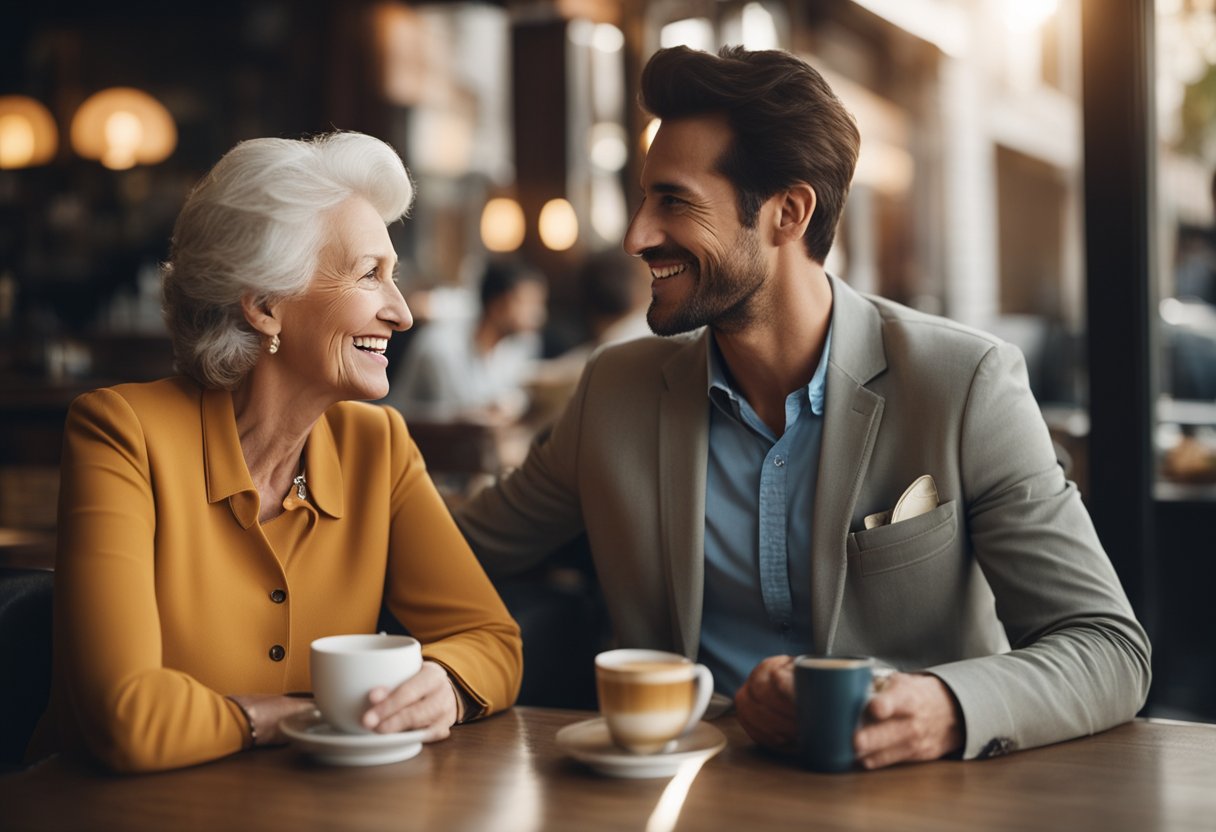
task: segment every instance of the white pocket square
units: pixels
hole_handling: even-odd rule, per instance
[[[926,474],[919,477],[904,491],[891,511],[874,513],[864,518],[865,529],[871,529],[881,525],[893,524],[926,513],[937,507],[939,498],[935,483],[931,475]]]

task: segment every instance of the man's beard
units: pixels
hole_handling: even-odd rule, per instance
[[[744,228],[738,236],[737,244],[725,260],[717,267],[709,267],[703,272],[698,268],[691,296],[679,306],[665,315],[660,313],[657,298],[652,300],[647,312],[647,322],[654,333],[661,336],[672,336],[706,326],[725,332],[739,331],[748,325],[756,314],[752,301],[757,292],[764,283],[767,275],[759,254],[756,232]]]

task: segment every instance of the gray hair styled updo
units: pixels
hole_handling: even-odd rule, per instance
[[[243,141],[226,153],[191,192],[175,223],[169,261],[163,266],[163,307],[178,370],[207,388],[234,389],[256,363],[263,338],[245,320],[241,299],[248,294],[259,306],[305,293],[317,269],[320,250],[325,241],[325,214],[354,195],[366,199],[388,224],[407,214],[415,192],[407,170],[395,150],[381,140],[359,133],[340,131],[305,140],[266,138]]]

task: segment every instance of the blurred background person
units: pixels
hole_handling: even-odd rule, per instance
[[[466,421],[500,424],[515,422],[526,412],[529,402],[524,386],[541,354],[540,331],[546,320],[547,285],[543,274],[516,260],[491,261],[480,279],[480,310],[475,319],[459,318],[435,319],[422,326],[410,341],[386,402],[400,410],[409,419],[428,421]]]
[[[147,771],[186,766],[281,740],[280,720],[313,704],[287,693],[310,690],[309,644],[332,634],[376,632],[383,605],[423,644],[423,670],[394,690],[373,689],[363,723],[381,733],[423,729],[429,741],[445,738],[452,724],[509,707],[522,675],[519,631],[445,510],[397,411],[361,403],[388,393],[386,347],[394,333],[410,328],[412,317],[394,280],[397,257],[385,226],[405,215],[414,194],[405,166],[391,146],[369,136],[347,132],[304,141],[261,139],[243,142],[223,157],[190,195],[178,219],[164,279],[164,308],[180,377],[95,390],[74,401],[65,428],[55,584],[55,665],[51,706],[32,743],[32,757],[68,748],[86,751],[116,771]]]
[[[539,364],[528,385],[532,403],[531,420],[543,428],[554,420],[573,392],[586,361],[598,347],[652,335],[646,320],[646,311],[651,300],[650,277],[641,262],[631,257],[617,246],[592,253],[583,261],[576,275],[581,308],[579,326],[572,326],[570,320],[557,321],[545,331],[546,349],[556,354]]]
[[[651,297],[648,273],[636,259],[630,257],[616,245],[590,254],[581,263],[575,274],[579,302],[578,315],[551,320],[545,330],[545,351],[551,362],[560,359],[579,359],[583,363],[594,349],[605,344],[614,343],[652,334],[645,317]]]

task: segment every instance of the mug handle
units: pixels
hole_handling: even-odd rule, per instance
[[[679,736],[683,736],[693,729],[701,719],[708,705],[713,692],[713,677],[708,668],[701,664],[696,664],[694,668],[696,681],[696,689],[693,707],[688,721],[680,732]]]

